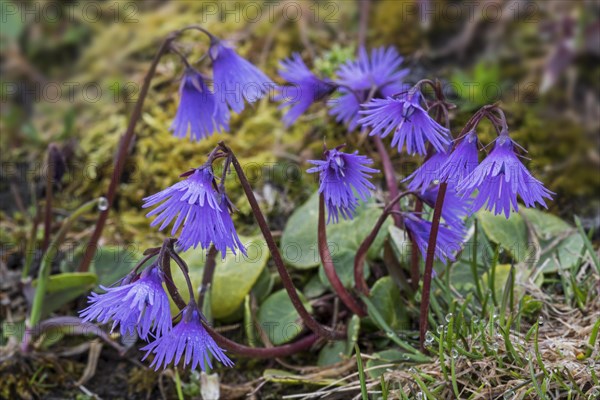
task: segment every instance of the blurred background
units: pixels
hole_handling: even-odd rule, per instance
[[[489,0],[467,1],[424,0],[322,1],[285,0],[267,1],[18,1],[0,0],[2,22],[0,30],[0,220],[1,268],[19,270],[24,251],[23,244],[44,215],[38,201],[44,197],[49,146],[55,149],[50,160],[55,166],[51,179],[55,192],[54,212],[60,217],[107,190],[119,137],[123,134],[149,64],[161,41],[169,32],[191,24],[200,24],[213,33],[236,44],[238,51],[276,81],[279,61],[298,51],[310,67],[330,77],[339,64],[355,55],[361,34],[369,47],[394,45],[405,58],[404,66],[411,70],[406,82],[415,82],[422,78],[441,79],[447,96],[458,106],[452,118],[454,135],[480,106],[501,101],[515,139],[529,151],[528,168],[556,194],[549,210],[568,220],[579,214],[587,228],[600,228],[600,134],[600,5],[596,0],[504,1]],[[285,129],[277,103],[267,98],[233,117],[230,133],[218,135],[199,143],[176,139],[168,131],[178,103],[178,86],[183,67],[176,55],[169,54],[161,60],[143,111],[125,173],[101,244],[135,243],[140,248],[155,246],[162,236],[151,228],[141,209],[142,198],[176,182],[179,174],[204,162],[206,155],[219,140],[225,140],[241,158],[274,228],[282,228],[291,212],[315,191],[316,181],[305,173],[306,161],[320,152],[324,137],[330,145],[361,142],[357,135],[349,135],[345,127],[334,124],[325,107],[315,106],[290,129]],[[234,179],[228,191],[239,210],[235,217],[241,234],[256,233],[252,216]],[[206,38],[189,31],[176,43],[194,64],[208,51]],[[394,152],[393,161],[400,179],[411,172],[419,160]],[[85,243],[96,217],[90,215],[79,224],[74,239]],[[492,127],[482,124],[481,132],[487,144],[493,136]],[[378,158],[374,149],[366,148],[373,158]]]

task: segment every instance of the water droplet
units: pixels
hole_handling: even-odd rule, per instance
[[[445,317],[446,322],[450,323],[449,322],[452,320],[453,315],[452,313],[448,313]]]
[[[595,365],[595,361],[594,360],[590,358],[589,360],[588,358],[588,366],[590,369],[594,369]]]
[[[458,356],[459,355],[457,350],[455,349],[453,349],[451,353],[452,357],[452,358],[456,359]]]
[[[423,398],[423,394],[424,393],[421,392],[417,393],[416,399],[418,400],[422,400]]]
[[[497,315],[499,314],[493,314],[492,318],[493,320],[497,320],[499,316]]]
[[[500,348],[499,347],[498,343],[491,343],[490,346],[494,351],[496,351]]]
[[[410,357],[406,354],[404,354],[402,358],[406,361],[410,359]]]
[[[395,336],[393,332],[388,331],[386,334],[386,336],[391,338]]]
[[[438,325],[437,329],[436,330],[438,334],[441,334],[444,330],[444,325]]]
[[[98,200],[98,204],[97,206],[100,211],[106,211],[108,208],[109,204],[107,198],[103,197],[100,197]]]
[[[544,320],[543,316],[540,315],[538,318],[538,324],[539,326],[543,326],[544,324]]]
[[[409,370],[410,373],[412,374],[416,374],[417,372],[417,371],[414,367],[410,367]]]
[[[434,341],[434,337],[432,333],[429,331],[427,331],[425,337],[425,341],[430,344]]]
[[[438,185],[440,182],[440,180],[438,179],[434,179],[433,182],[434,185]]]
[[[481,320],[477,317],[473,317],[472,321],[473,321],[474,324],[478,324],[480,321]]]

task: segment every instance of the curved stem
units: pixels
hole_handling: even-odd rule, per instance
[[[353,312],[359,316],[362,317],[366,316],[366,312],[361,304],[357,302],[346,289],[337,274],[328,246],[325,222],[325,211],[323,194],[321,194],[319,198],[318,232],[318,244],[319,252],[325,273],[334,291],[345,305]]]
[[[202,310],[206,293],[209,289],[212,283],[214,273],[216,265],[216,255],[218,254],[218,250],[212,244],[207,253],[207,257],[203,272],[201,287],[199,288],[198,301],[198,307]]]
[[[423,352],[425,349],[424,343],[428,325],[428,316],[430,299],[431,283],[434,259],[438,233],[443,205],[447,187],[447,183],[444,182],[440,184],[433,215],[431,228],[428,243],[423,280],[422,297],[420,309],[420,347]]]
[[[80,265],[78,271],[83,272],[88,271],[91,262],[96,250],[97,245],[105,225],[117,191],[131,144],[135,135],[135,128],[141,116],[144,103],[149,90],[151,81],[155,74],[157,66],[161,58],[169,49],[171,44],[183,30],[169,34],[160,47],[155,56],[145,77],[139,96],[132,114],[126,131],[120,141],[112,175],[106,198],[108,202],[108,207],[100,213],[93,232],[87,245]]]
[[[231,160],[252,210],[255,218],[264,237],[283,284],[293,305],[308,328],[320,336],[332,339],[340,339],[346,336],[344,332],[339,332],[323,326],[316,321],[305,308],[298,294],[291,278],[283,262],[281,255],[262,212],[255,197],[251,187],[237,158],[231,150],[222,142],[218,143],[224,151],[231,155]]]
[[[255,348],[239,344],[223,336],[216,331],[202,318],[201,321],[207,331],[219,346],[234,353],[249,357],[260,358],[272,358],[283,357],[291,355],[309,348],[318,340],[319,336],[315,334],[311,334],[296,342],[290,344],[268,348]],[[178,292],[171,279],[167,279],[167,288],[177,307],[182,311],[187,305]],[[167,261],[169,258],[167,254],[172,248],[172,240],[167,238],[163,246]],[[171,276],[170,263],[163,264],[163,272],[170,277]],[[180,258],[173,250],[170,255]],[[171,243],[165,243],[168,239]],[[180,261],[185,264],[183,260]]]
[[[280,346],[276,346],[268,348],[256,348],[242,345],[223,336],[217,332],[204,321],[202,321],[205,328],[210,335],[220,347],[237,354],[244,356],[256,358],[276,358],[288,356],[310,348],[320,337],[316,334],[311,334],[293,343]]]
[[[171,247],[168,251],[169,256],[174,260],[180,269],[185,279],[190,298],[189,303],[196,303],[195,294],[191,280],[188,272],[189,270],[187,265]]]
[[[402,218],[398,211],[396,209],[396,205],[400,200],[402,198],[408,195],[414,195],[415,193],[411,191],[406,191],[397,195],[388,203],[379,217],[369,235],[364,239],[356,253],[354,261],[354,266],[355,288],[361,293],[365,295],[369,295],[369,289],[364,278],[364,272],[363,267],[368,251],[384,223],[387,216],[393,213],[401,218]]]
[[[398,195],[399,191],[396,180],[393,165],[390,157],[384,145],[382,139],[376,135],[372,137],[375,144],[378,152],[381,158],[384,175],[388,189],[390,194],[390,198],[394,198]],[[394,215],[394,219],[396,226],[401,226],[401,217],[398,215]],[[398,212],[400,209],[399,205],[395,205],[393,209]]]

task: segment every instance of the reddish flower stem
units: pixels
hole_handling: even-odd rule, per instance
[[[420,311],[420,347],[423,352],[425,349],[424,343],[428,325],[428,315],[430,300],[431,283],[434,259],[441,216],[445,196],[447,188],[447,183],[443,181],[440,185],[435,205],[427,250],[423,280],[423,284]]]
[[[236,156],[223,142],[218,143],[224,151],[231,155],[231,160],[252,210],[255,218],[264,237],[283,284],[293,305],[308,328],[319,336],[331,339],[341,339],[347,335],[343,332],[335,331],[318,323],[305,308],[298,294],[291,278],[285,266],[281,255],[263,214],[254,195],[253,191]]]
[[[207,257],[203,272],[201,287],[199,288],[198,301],[198,305],[201,310],[203,306],[206,293],[210,288],[213,278],[216,265],[216,255],[218,254],[218,250],[212,244],[207,253]]]
[[[319,200],[318,233],[318,244],[319,252],[325,273],[334,291],[345,305],[353,312],[362,318],[367,315],[363,305],[356,300],[346,289],[340,279],[336,271],[328,246],[325,219],[325,209],[323,196],[321,193]]]
[[[407,191],[398,194],[388,203],[379,217],[375,225],[367,237],[363,241],[359,247],[355,256],[354,263],[355,289],[367,296],[370,290],[369,289],[364,278],[364,273],[363,266],[369,249],[373,243],[377,235],[384,223],[386,218],[393,212],[401,198],[405,197],[406,195],[415,194],[411,191]],[[392,214],[400,216],[400,222],[402,225],[401,215],[397,214]]]
[[[381,159],[384,175],[391,200],[399,194],[399,190],[395,176],[394,168],[389,155],[380,137],[376,135],[372,137]],[[393,216],[396,226],[401,227],[402,223],[401,220],[401,216],[397,214],[393,214]],[[400,208],[399,204],[395,203],[392,210],[400,212]]]
[[[418,289],[420,278],[419,262],[420,258],[420,252],[416,241],[413,236],[409,234],[409,236],[411,243],[411,285],[412,289],[416,291]],[[415,213],[421,213],[423,210],[423,202],[417,197],[415,208]]]
[[[240,355],[256,358],[275,358],[288,356],[309,348],[318,340],[319,336],[315,334],[311,334],[293,343],[281,346],[277,346],[269,348],[255,348],[239,344],[223,336],[216,331],[204,321],[201,321],[207,331],[219,346],[227,350]],[[181,310],[186,307],[186,303],[181,297],[171,278],[172,274],[169,260],[171,256],[178,264],[185,276],[189,286],[189,276],[187,276],[188,267],[184,260],[180,258],[173,248],[174,239],[166,239],[162,246],[159,257],[162,270],[168,278],[166,281],[168,291],[177,307]],[[213,279],[211,274],[210,279]]]

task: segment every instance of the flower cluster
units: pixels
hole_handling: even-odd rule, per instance
[[[402,79],[408,74],[408,70],[399,68],[404,60],[393,47],[381,47],[372,50],[370,55],[365,48],[360,48],[358,58],[354,60],[347,61],[340,66],[335,73],[337,78],[332,80],[320,79],[308,69],[298,54],[294,54],[292,58],[281,63],[282,67],[279,72],[281,76],[293,85],[293,97],[288,89],[280,89],[281,93],[276,99],[283,100],[282,107],[291,106],[283,121],[288,125],[297,119],[314,102],[322,99],[337,90],[339,96],[328,101],[330,108],[329,112],[339,122],[346,124],[352,130],[359,126],[361,104],[373,97],[388,97],[400,92],[403,88]]]
[[[151,353],[156,354],[151,365],[158,370],[162,365],[165,369],[172,361],[176,366],[185,352],[184,366],[190,364],[193,369],[199,366],[203,370],[212,367],[210,360],[211,355],[223,364],[229,366],[234,365],[231,361],[217,345],[201,323],[202,315],[193,300],[183,309],[181,320],[173,327],[171,317],[169,299],[162,283],[166,283],[164,275],[158,266],[152,264],[139,275],[132,273],[117,286],[112,288],[100,287],[106,292],[101,294],[93,293],[89,296],[89,306],[80,312],[83,322],[96,321],[100,323],[113,322],[112,330],[119,326],[121,334],[132,334],[136,331],[140,338],[151,343],[140,350],[146,351],[145,360]]]
[[[200,246],[206,250],[212,243],[224,258],[228,248],[235,254],[238,249],[245,255],[246,251],[236,232],[230,215],[231,203],[227,196],[222,189],[216,187],[212,166],[208,165],[191,171],[185,179],[162,191],[144,199],[144,208],[158,206],[146,215],[149,216],[157,215],[151,225],[155,226],[160,224],[159,230],[164,229],[174,221],[171,232],[174,236],[182,225],[182,227],[177,244],[183,251]]]
[[[238,55],[233,48],[211,35],[211,45],[208,53],[212,61],[213,73],[213,92],[208,88],[205,78],[195,69],[188,67],[184,73],[180,87],[180,103],[175,117],[170,128],[174,135],[180,138],[186,137],[189,131],[191,139],[198,141],[208,137],[215,133],[229,130],[230,109],[237,113],[243,112],[244,106],[244,99],[250,103],[254,102],[263,97],[268,90],[271,82],[267,76],[252,64]]]

